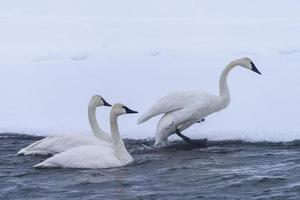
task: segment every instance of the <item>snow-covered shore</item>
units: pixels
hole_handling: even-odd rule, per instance
[[[79,132],[90,133],[87,118],[87,103],[92,94],[102,94],[110,103],[121,102],[141,112],[145,110],[161,97],[174,90],[204,90],[217,94],[219,75],[226,64],[237,57],[248,56],[253,60],[264,76],[260,76],[242,69],[235,69],[230,76],[230,85],[232,101],[228,109],[209,117],[204,124],[194,126],[185,132],[198,138],[205,137],[212,139],[240,139],[286,141],[300,138],[300,126],[298,117],[300,97],[299,81],[300,45],[300,16],[299,11],[300,3],[296,1],[286,1],[281,3],[270,1],[254,1],[245,5],[232,0],[215,7],[213,1],[166,1],[162,3],[155,1],[145,4],[134,1],[105,3],[101,1],[46,1],[42,2],[31,0],[25,3],[21,1],[11,1],[0,8],[0,45],[1,101],[0,130],[5,131],[40,130],[38,134],[54,134],[64,132],[70,133]],[[136,138],[143,138],[154,135],[157,118],[145,124],[136,125],[137,116],[120,117],[121,129],[125,136]],[[103,128],[108,129],[108,109],[104,108],[97,113]]]

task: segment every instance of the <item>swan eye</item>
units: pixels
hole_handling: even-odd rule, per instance
[[[127,113],[129,109],[127,108],[129,107],[123,106],[122,107],[125,111]]]

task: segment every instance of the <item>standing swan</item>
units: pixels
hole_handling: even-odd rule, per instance
[[[261,74],[252,61],[248,58],[241,58],[231,62],[226,66],[221,75],[219,83],[219,87],[220,91],[218,96],[206,93],[196,92],[181,92],[173,93],[162,98],[157,103],[138,119],[138,124],[142,123],[153,117],[157,115],[164,114],[160,120],[157,126],[155,141],[155,145],[163,145],[167,142],[167,138],[171,135],[175,133],[186,141],[188,142],[192,142],[189,138],[181,134],[181,132],[189,127],[194,124],[202,120],[207,116],[215,112],[217,112],[225,108],[229,105],[230,101],[230,96],[229,89],[227,83],[227,78],[230,71],[236,66],[240,66],[253,71],[259,74]]]
[[[102,145],[111,146],[111,137],[100,128],[97,122],[96,115],[96,108],[102,106],[107,106],[111,107],[111,105],[105,101],[102,97],[98,95],[94,95],[91,99],[89,103],[88,109],[88,113],[89,123],[93,132],[95,137],[100,140],[95,140],[94,137],[89,137],[77,134],[78,135],[69,135],[53,136],[45,138],[34,143],[25,148],[22,149],[16,154],[21,155],[46,155],[51,154],[53,155],[75,147],[91,144],[98,144]]]
[[[120,136],[117,119],[120,115],[138,112],[131,110],[127,107],[122,104],[115,104],[112,108],[110,115],[110,121],[112,138],[113,148],[103,146],[95,145],[89,145],[77,147],[55,155],[38,164],[33,167],[38,167],[42,168],[49,167],[75,168],[107,168],[123,166],[133,161],[132,156],[128,152],[121,137]]]

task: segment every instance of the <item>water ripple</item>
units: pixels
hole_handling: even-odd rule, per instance
[[[207,148],[192,146],[181,141],[174,141],[165,147],[157,148],[153,146],[153,138],[142,140],[125,139],[125,144],[134,157],[134,162],[124,167],[107,169],[68,169],[36,170],[32,166],[46,158],[42,156],[16,156],[16,152],[21,148],[43,137],[39,137],[9,133],[0,135],[0,196],[4,199],[70,199],[74,200],[91,199],[193,199],[281,199],[299,199],[300,193],[300,145],[299,141],[285,142],[266,142],[230,141],[209,141]]]

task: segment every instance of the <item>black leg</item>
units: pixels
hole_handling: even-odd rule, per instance
[[[188,143],[193,144],[194,144],[192,140],[188,137],[182,134],[181,134],[180,130],[176,129],[176,134],[180,137],[185,141]]]
[[[176,129],[176,132],[174,132],[186,142],[193,145],[198,146],[207,146],[207,140],[206,138],[202,140],[193,141],[193,140],[186,136],[181,133],[179,129]]]

